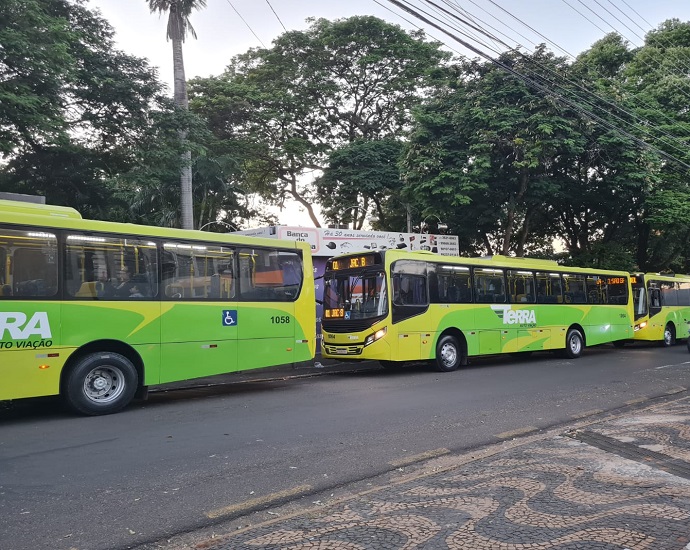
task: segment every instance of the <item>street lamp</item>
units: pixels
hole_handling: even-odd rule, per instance
[[[448,229],[448,225],[443,222],[436,214],[431,214],[426,216],[423,220],[420,225],[420,231],[422,232],[429,233],[429,227],[426,222],[428,218],[433,217],[438,220],[437,226],[437,230],[440,234]]]
[[[212,224],[217,224],[222,225],[232,230],[233,231],[240,231],[235,226],[226,222],[217,220],[216,221],[212,221],[208,222],[200,227],[199,230],[200,231]]]

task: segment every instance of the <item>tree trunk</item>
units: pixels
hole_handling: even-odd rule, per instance
[[[182,165],[180,174],[181,220],[181,227],[184,229],[194,229],[193,212],[191,151],[187,150],[181,154]],[[188,109],[188,101],[182,49],[182,40],[179,38],[173,38],[174,90],[174,100],[176,107],[184,109]],[[187,131],[180,131],[180,141],[185,142],[187,135]]]
[[[526,212],[524,220],[522,229],[520,232],[516,252],[516,257],[524,257],[524,252],[525,247],[529,234],[529,226],[532,213],[529,207]]]
[[[305,208],[311,220],[316,228],[320,228],[321,225],[317,217],[311,204],[307,200],[302,197],[297,188],[297,179],[293,174],[290,178],[289,183],[290,186],[289,191],[290,195]]]
[[[522,203],[524,196],[527,190],[529,178],[527,170],[522,169],[520,176],[520,188],[516,196],[511,195],[508,202],[506,227],[504,233],[503,239],[502,254],[508,257],[510,250],[511,244],[513,237],[516,213],[519,204]]]

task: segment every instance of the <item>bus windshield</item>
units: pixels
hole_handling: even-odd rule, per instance
[[[385,275],[381,270],[371,271],[346,272],[338,271],[328,274],[324,282],[325,286],[323,303],[324,313],[324,319],[343,319],[347,320],[377,318],[388,314],[388,294]]]

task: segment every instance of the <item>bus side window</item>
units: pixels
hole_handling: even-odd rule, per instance
[[[505,290],[503,272],[502,270],[487,268],[474,268],[474,287],[475,299],[477,302],[490,303],[496,302],[500,303],[505,301]]]
[[[683,306],[690,306],[690,283],[686,282],[679,282],[678,299],[678,305]]]
[[[553,273],[540,272],[536,273],[537,283],[537,303],[562,303],[563,299],[561,279],[559,274]]]
[[[651,287],[648,290],[649,297],[650,315],[651,316],[658,314],[661,310],[661,304],[662,306],[661,297],[661,292],[659,288]]]
[[[0,256],[3,260],[0,269],[0,296],[5,297],[15,296],[29,298],[40,298],[54,296],[57,292],[58,268],[57,259],[58,255],[56,235],[50,233],[8,229],[2,228],[2,247]]]
[[[515,303],[533,303],[535,298],[533,277],[531,272],[514,270],[507,270],[508,292],[510,302]]]
[[[411,281],[410,277],[403,275],[400,280],[399,294],[398,299],[399,304],[412,304],[412,298]]]

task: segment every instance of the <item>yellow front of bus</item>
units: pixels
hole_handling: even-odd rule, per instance
[[[383,253],[371,253],[342,256],[328,260],[324,277],[323,312],[321,321],[322,331],[322,354],[324,358],[355,361],[360,360],[391,360],[394,351],[390,344],[391,328],[389,284],[385,273]]]
[[[658,342],[670,347],[678,338],[685,338],[687,334],[687,325],[690,320],[690,277],[682,275],[666,275],[648,273],[631,275],[635,319],[634,334],[634,340]]]

